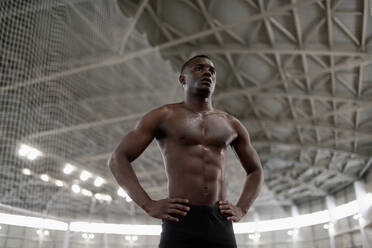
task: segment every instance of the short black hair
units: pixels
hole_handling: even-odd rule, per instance
[[[182,74],[187,65],[193,60],[197,58],[206,58],[210,60],[212,59],[208,56],[203,54],[201,54],[199,55],[194,56],[189,59],[182,65],[181,70],[181,74]]]

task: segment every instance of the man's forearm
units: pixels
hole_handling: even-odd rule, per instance
[[[243,190],[238,202],[237,202],[236,206],[240,207],[245,215],[249,209],[258,195],[261,189],[263,182],[263,172],[261,168],[257,168],[246,176],[246,178]]]
[[[151,199],[145,191],[140,184],[136,175],[128,159],[124,156],[113,154],[110,159],[108,164],[111,170],[113,175],[117,181],[120,186],[124,189],[134,202],[138,204],[142,209],[147,203],[151,201]]]

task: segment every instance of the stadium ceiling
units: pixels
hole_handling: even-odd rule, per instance
[[[253,143],[261,158],[265,175],[265,187],[254,206],[258,208],[290,205],[331,194],[362,178],[372,163],[372,27],[371,8],[369,1],[294,0],[280,1],[257,0],[209,1],[170,0],[66,1],[32,1],[25,3],[19,1],[4,1],[1,11],[3,39],[1,46],[7,58],[2,60],[2,78],[0,94],[2,100],[1,145],[1,204],[66,218],[85,218],[116,221],[142,211],[116,194],[117,186],[106,165],[108,157],[122,136],[131,129],[142,115],[157,106],[182,100],[182,90],[177,81],[179,68],[186,59],[195,54],[206,54],[211,56],[217,68],[217,84],[214,100],[214,106],[232,114],[242,121],[250,133]],[[144,188],[155,198],[165,197],[167,181],[160,154],[155,141],[133,165]],[[228,200],[236,201],[243,185],[244,173],[233,153],[229,151],[228,166]],[[22,143],[37,149],[43,154],[33,161],[19,156]],[[98,175],[106,180],[100,188],[94,187],[93,180]],[[68,175],[63,172],[66,163],[72,164],[76,170]],[[85,195],[71,191],[73,183],[85,189]],[[85,169],[93,175],[84,182],[80,176]],[[88,192],[103,194],[96,198],[90,197]],[[113,200],[104,200],[103,195],[110,195]],[[55,180],[63,182],[63,187],[54,184]]]
[[[214,100],[216,106],[234,115],[244,122],[264,165],[266,188],[280,204],[289,204],[330,194],[361,178],[371,164],[372,145],[372,22],[369,1],[318,0],[300,1],[245,0],[225,1],[208,0],[150,1],[120,0],[119,4],[124,14],[132,17],[140,31],[145,33],[153,47],[157,47],[164,58],[171,61],[174,69],[178,71],[183,62],[192,55],[206,54],[212,57],[217,67],[217,88]]]

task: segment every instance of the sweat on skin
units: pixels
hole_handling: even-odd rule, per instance
[[[260,160],[251,143],[249,135],[246,129],[239,120],[227,113],[214,108],[212,104],[212,97],[216,83],[216,71],[214,63],[205,55],[195,57],[186,62],[179,77],[179,82],[184,90],[184,101],[178,103],[168,104],[155,109],[144,115],[133,130],[125,135],[110,157],[108,164],[117,182],[140,207],[144,209],[147,214],[155,218],[179,222],[177,215],[186,216],[190,208],[187,204],[198,205],[211,205],[218,204],[220,212],[228,215],[227,219],[232,221],[237,222],[245,215],[258,195],[263,183],[263,174]],[[138,158],[154,139],[159,144],[168,178],[168,199],[152,200],[140,184],[131,164],[134,160]],[[229,146],[233,149],[246,173],[246,177],[240,197],[235,204],[226,201],[226,153]]]

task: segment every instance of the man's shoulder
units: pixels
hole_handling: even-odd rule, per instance
[[[229,113],[219,109],[216,109],[215,107],[214,111],[215,113],[223,116],[228,120],[232,122],[240,121],[236,118],[236,117]]]
[[[180,103],[172,103],[170,104],[166,104],[158,107],[152,110],[145,115],[146,116],[152,117],[155,118],[161,118],[161,119],[165,118],[171,114],[175,111],[180,108]]]

